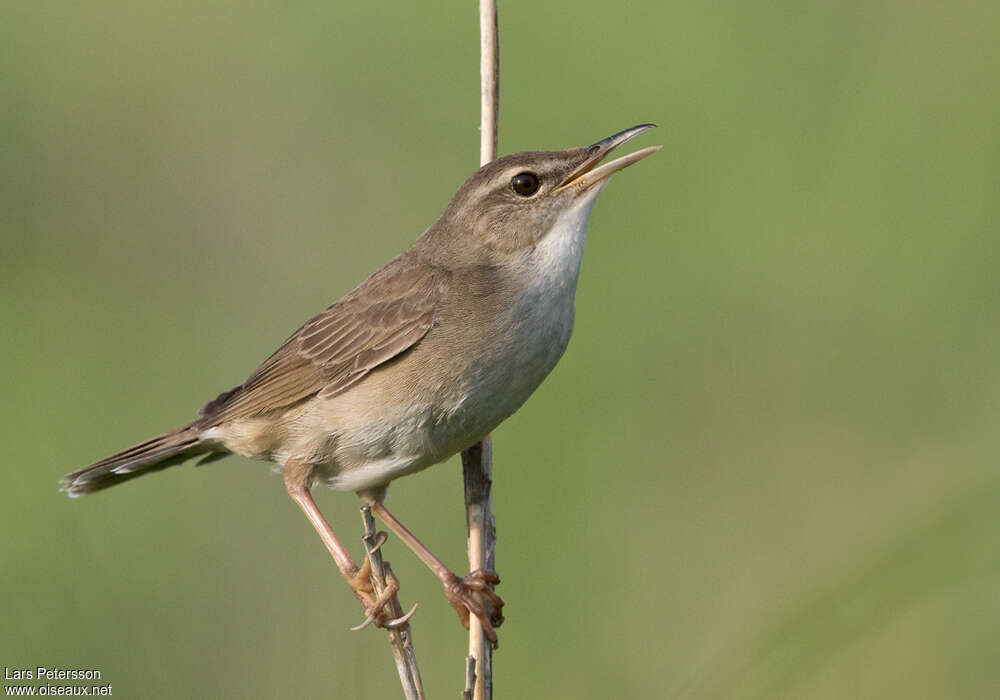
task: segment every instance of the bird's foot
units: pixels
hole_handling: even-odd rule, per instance
[[[399,581],[386,564],[386,587],[378,597],[374,596],[375,591],[371,581],[371,567],[370,560],[366,557],[362,566],[348,581],[355,595],[365,608],[366,616],[362,623],[350,629],[357,631],[365,628],[372,624],[378,627],[386,629],[398,627],[406,623],[416,611],[416,605],[407,613],[398,617],[393,617],[394,606],[390,605],[400,588]]]
[[[458,614],[464,627],[469,628],[470,613],[474,615],[481,621],[484,632],[495,649],[497,644],[497,636],[494,628],[500,626],[504,619],[502,612],[504,601],[490,587],[500,583],[500,577],[492,570],[476,570],[461,578],[453,574],[443,582],[446,596]]]

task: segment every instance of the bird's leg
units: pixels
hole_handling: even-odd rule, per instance
[[[284,467],[283,473],[287,491],[293,500],[298,504],[317,532],[355,595],[364,607],[369,621],[374,621],[376,625],[384,627],[391,622],[385,608],[389,598],[385,596],[375,600],[370,578],[371,574],[370,563],[367,556],[361,568],[354,564],[347,550],[340,541],[318,508],[307,486],[311,470],[310,466],[289,460]]]
[[[378,500],[371,505],[372,510],[386,526],[396,534],[441,580],[450,603],[456,610],[464,627],[468,630],[470,613],[476,615],[482,623],[485,633],[492,643],[497,643],[497,636],[493,628],[500,626],[504,619],[502,613],[503,601],[490,587],[500,582],[499,576],[493,571],[477,570],[461,578],[452,572],[410,531]]]

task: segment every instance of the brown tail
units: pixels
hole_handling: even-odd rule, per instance
[[[163,434],[101,460],[87,467],[66,475],[61,481],[61,489],[71,497],[76,497],[104,489],[153,471],[157,471],[183,462],[197,455],[214,452],[213,448],[201,441],[200,432],[193,423],[184,427]]]

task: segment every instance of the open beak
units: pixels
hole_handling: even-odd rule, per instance
[[[638,135],[657,125],[649,123],[635,126],[601,140],[586,149],[586,160],[566,177],[553,191],[557,191],[572,187],[582,191],[606,179],[615,173],[633,164],[659,150],[662,146],[658,145],[642,149],[596,167],[598,163],[614,149]]]

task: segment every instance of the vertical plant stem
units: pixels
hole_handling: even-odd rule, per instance
[[[406,700],[426,700],[412,642],[412,631],[408,620],[399,624],[388,627],[387,631],[395,662]],[[392,581],[397,583],[388,562],[383,562],[380,548],[385,535],[376,532],[375,521],[368,505],[361,507],[361,516],[364,527],[363,541],[371,568],[371,579],[376,598],[380,597]],[[403,611],[395,592],[386,607],[393,619],[401,619]]]
[[[492,446],[490,437],[486,436],[481,442],[462,453],[463,472],[468,534],[468,554],[470,571],[495,568],[495,549],[496,533],[491,501],[492,471]],[[496,158],[499,93],[499,63],[497,13],[496,0],[480,0],[481,78],[481,121],[480,166]],[[466,689],[462,696],[482,700],[492,700],[492,648],[476,615],[470,615],[469,656],[466,662]]]
[[[465,686],[461,696],[462,700],[474,700],[475,685],[476,679],[476,671],[475,673],[476,661],[471,655],[466,658],[466,673]]]
[[[491,439],[488,435],[479,443],[462,453],[468,535],[468,549],[470,570],[487,569],[495,569],[495,547],[496,537],[495,520],[492,513],[491,491],[492,449]],[[470,614],[469,639],[469,659],[474,660],[475,684],[474,700],[492,700],[492,647],[485,635],[478,617]]]
[[[499,78],[499,58],[497,13],[496,0],[480,0],[481,78],[481,132],[480,165],[484,165],[496,158],[498,134]]]

